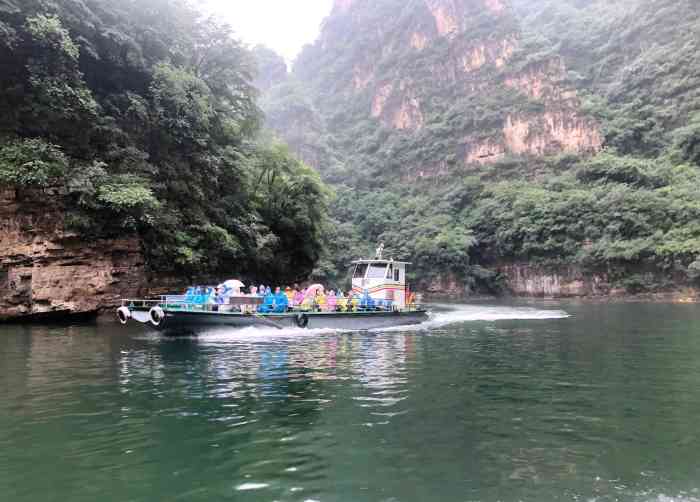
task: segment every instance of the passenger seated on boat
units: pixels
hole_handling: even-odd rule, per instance
[[[348,309],[348,300],[345,298],[337,298],[336,301],[336,311],[341,312],[346,312]]]
[[[298,286],[296,286],[294,291],[292,305],[294,307],[300,307],[302,304],[304,300],[304,293],[300,290]]]
[[[369,294],[367,290],[365,290],[364,293],[363,297],[360,303],[360,308],[364,310],[374,310],[376,305],[374,300]]]
[[[335,312],[337,308],[337,298],[334,291],[332,290],[331,290],[328,295],[326,301],[326,311],[331,312]]]
[[[213,287],[207,287],[207,292],[206,305],[212,305],[212,306],[217,304],[217,288]]]
[[[195,297],[195,303],[198,309],[203,309],[206,304],[210,303],[210,299],[211,293],[208,287],[198,287],[197,290],[198,291]]]
[[[193,299],[193,303],[197,305],[201,305],[205,303],[205,293],[202,287],[196,287],[195,289],[195,293]]]
[[[284,294],[278,286],[274,296],[275,300],[274,313],[283,313],[287,311],[288,303],[288,299],[285,293]]]
[[[275,302],[275,297],[271,294],[265,295],[263,304],[258,307],[258,312],[263,313],[270,313],[274,310]]]
[[[222,305],[226,303],[227,297],[228,297],[224,288],[216,288],[215,295],[215,303],[218,305]]]
[[[219,311],[219,307],[224,305],[226,302],[225,289],[217,287],[212,289],[212,291],[208,299],[208,304],[212,305],[211,310],[215,311]]]
[[[196,292],[196,288],[192,287],[188,287],[186,291],[184,297],[185,295],[184,301],[186,304],[190,304],[194,303]]]
[[[326,297],[324,293],[320,290],[317,290],[316,293],[314,300],[315,308],[315,310],[319,311],[325,311],[326,307]]]
[[[293,290],[288,286],[284,289],[284,293],[287,298],[288,302],[288,306],[294,305],[293,304],[294,294],[294,290]]]
[[[359,297],[352,292],[348,292],[347,306],[347,310],[350,311],[357,311],[360,304],[360,300]]]

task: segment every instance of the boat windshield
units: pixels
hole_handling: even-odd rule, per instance
[[[387,268],[386,264],[373,264],[369,266],[369,271],[367,275],[367,279],[382,279],[385,277],[386,269]]]
[[[357,264],[354,271],[353,278],[359,279],[363,279],[367,270],[368,265],[366,264]]]

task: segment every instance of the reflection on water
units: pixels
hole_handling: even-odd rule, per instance
[[[440,306],[431,321],[416,328],[367,333],[291,330],[215,330],[198,337],[171,339],[109,324],[77,327],[0,327],[0,488],[6,500],[194,500],[569,500],[692,501],[700,499],[700,433],[696,423],[700,412],[700,315],[694,306],[640,305],[555,305],[546,307]]]

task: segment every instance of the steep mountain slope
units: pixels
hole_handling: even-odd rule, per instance
[[[492,163],[509,155],[539,155],[564,151],[579,153],[597,151],[602,145],[597,123],[580,113],[580,104],[575,91],[565,80],[565,68],[561,59],[554,55],[539,57],[523,49],[522,35],[512,11],[499,0],[444,1],[436,0],[366,2],[338,2],[325,26],[319,42],[300,56],[295,72],[299,79],[311,85],[318,106],[324,110],[343,110],[333,117],[334,131],[358,126],[357,122],[375,119],[367,127],[381,124],[387,136],[368,144],[355,144],[360,152],[367,151],[379,143],[396,142],[396,147],[383,158],[372,157],[382,165],[378,170],[413,178],[443,174],[477,164]]]
[[[303,51],[292,72],[269,87],[262,102],[269,126],[289,142],[292,149],[336,186],[335,227],[330,230],[331,252],[316,273],[335,278],[353,253],[367,252],[376,241],[385,241],[392,254],[414,260],[425,285],[439,289],[507,288],[520,294],[603,294],[671,289],[694,284],[700,247],[698,172],[700,144],[700,62],[697,51],[700,7],[692,1],[595,0],[337,0],[317,42]]]
[[[653,1],[625,0],[616,2],[567,0],[555,2],[548,0],[512,0],[531,37],[541,37],[545,45],[563,56],[581,88],[591,97],[589,111],[598,117],[603,126],[606,146],[613,147],[619,152],[650,156],[659,155],[670,143],[682,143],[687,134],[678,130],[697,120],[700,97],[699,50],[700,7],[691,0],[657,0]]]

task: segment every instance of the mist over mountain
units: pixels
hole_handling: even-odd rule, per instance
[[[261,103],[269,127],[285,140],[301,159],[318,169],[337,191],[330,249],[316,274],[336,277],[351,254],[369,251],[379,240],[385,242],[393,256],[415,260],[420,281],[434,290],[510,290],[525,294],[602,294],[661,290],[694,283],[700,245],[698,167],[700,160],[700,59],[697,48],[700,29],[700,7],[692,1],[503,0],[337,0],[317,42],[303,50],[290,74],[278,74],[265,89]]]

